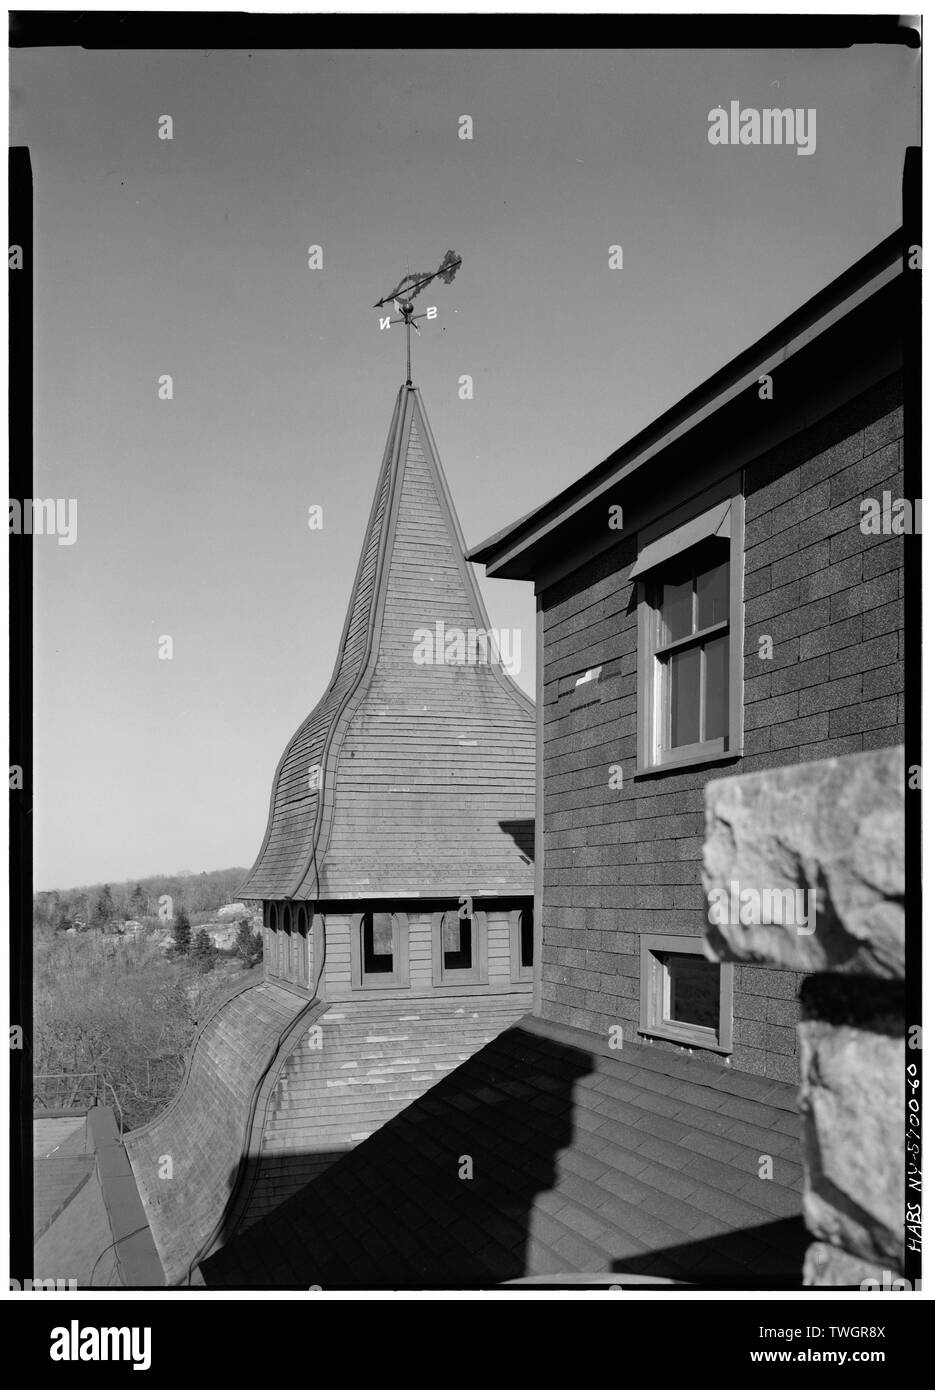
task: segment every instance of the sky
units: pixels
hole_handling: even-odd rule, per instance
[[[35,539],[35,879],[37,890],[253,863],[265,830],[272,776],[285,744],[325,690],[334,661],[397,388],[405,378],[401,329],[382,332],[372,304],[410,269],[433,270],[450,247],[464,257],[454,283],[424,298],[440,312],[413,345],[414,368],[468,546],[505,526],[583,474],[897,228],[904,147],[917,141],[919,56],[901,49],[870,47],[836,51],[511,51],[103,52],[51,49],[12,52],[11,141],[30,146],[35,180],[36,295],[35,496],[78,499],[77,542]],[[789,147],[711,145],[707,112],[730,103],[815,109],[816,152],[802,157]],[[533,587],[479,577],[493,627],[522,629],[522,687],[535,691]],[[311,505],[323,507],[323,529],[308,529]],[[162,115],[172,116],[172,141],[157,138]],[[162,375],[172,375],[173,399],[158,398]],[[309,269],[309,246],[322,246],[322,268]],[[462,376],[473,377],[473,400],[458,397]],[[473,118],[473,140],[458,139],[464,114]],[[173,637],[172,660],[158,658],[162,636]],[[622,247],[622,268],[608,267],[613,245]]]

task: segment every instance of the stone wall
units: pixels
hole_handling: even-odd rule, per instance
[[[705,943],[713,958],[810,972],[800,990],[799,1043],[805,1172],[804,1217],[814,1240],[807,1253],[802,1281],[807,1285],[840,1286],[902,1272],[904,1261],[904,1157],[902,1144],[904,1080],[904,758],[902,748],[893,748],[712,781],[706,788],[705,887],[741,907],[709,926]],[[754,904],[791,891],[812,893],[810,919],[767,920]]]

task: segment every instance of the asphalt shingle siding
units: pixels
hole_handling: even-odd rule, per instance
[[[895,375],[791,440],[749,463],[744,471],[745,529],[744,757],[734,763],[635,781],[637,677],[637,614],[628,574],[637,552],[633,535],[544,592],[544,850],[542,1012],[544,1018],[604,1035],[615,1024],[629,1041],[638,1041],[641,933],[702,934],[706,905],[700,878],[704,785],[710,778],[892,746],[903,740],[903,538],[860,533],[861,499],[902,496],[902,382]],[[787,972],[743,967],[735,970],[733,1067],[778,1080],[795,1081],[796,994],[801,977]],[[600,664],[603,670],[586,703],[574,692],[575,675]],[[609,789],[611,765],[622,767],[622,788]],[[762,636],[772,638],[772,659],[759,657]]]

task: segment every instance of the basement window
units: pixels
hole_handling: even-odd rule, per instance
[[[640,1032],[687,1046],[727,1053],[732,1050],[732,1003],[733,967],[729,964],[707,961],[700,938],[646,934],[641,937],[640,1010]]]
[[[408,934],[405,914],[375,910],[353,914],[351,924],[351,951],[352,987],[360,989],[380,989],[409,986]]]

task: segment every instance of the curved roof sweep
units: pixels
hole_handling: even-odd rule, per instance
[[[535,705],[506,674],[493,646],[488,659],[445,661],[441,639],[490,632],[490,625],[465,548],[418,388],[399,390],[334,671],[326,693],[290,741],[275,773],[267,831],[258,858],[240,892],[257,899],[355,899],[531,893],[535,766]],[[432,636],[433,658],[425,658],[422,629]]]
[[[223,1218],[242,1162],[244,1137],[250,1126],[252,1102],[267,1069],[271,1066],[298,1016],[323,1008],[317,1001],[304,1000],[288,989],[261,977],[259,969],[241,978],[202,1023],[192,1043],[182,1084],[169,1106],[146,1125],[125,1136],[125,1148],[168,1285],[190,1282],[196,1258]],[[162,1169],[165,1155],[173,1156],[173,1181],[165,1181]]]

